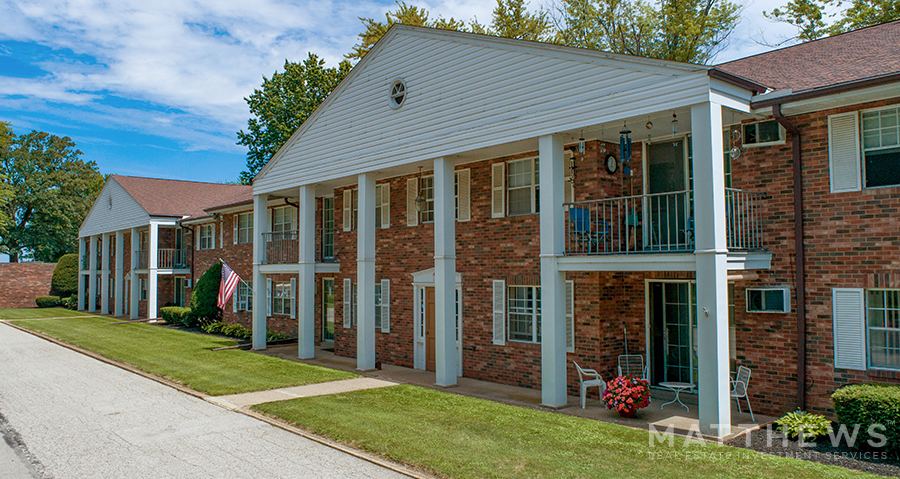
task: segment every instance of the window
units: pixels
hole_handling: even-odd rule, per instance
[[[147,280],[143,278],[139,279],[140,300],[145,301],[147,300]]]
[[[524,159],[507,163],[507,177],[508,215],[517,215],[530,214],[539,212],[538,198],[539,194],[539,174],[538,159]]]
[[[203,250],[212,249],[214,248],[214,224],[208,224],[204,225],[201,225],[200,228],[199,249]]]
[[[900,290],[867,290],[866,299],[866,313],[868,344],[868,361],[869,367],[878,368],[900,369]]]
[[[293,230],[293,212],[289,206],[284,207],[274,208],[272,213],[273,217],[272,224],[272,232],[285,232]]]
[[[434,194],[434,176],[427,176],[421,178],[421,194],[425,201],[425,206],[421,213],[421,221],[424,223],[430,223],[434,222],[435,216],[434,209],[435,211]]]
[[[334,226],[335,221],[334,214],[334,197],[324,197],[323,202],[323,256],[325,260],[333,260],[335,256],[334,251]]]
[[[407,94],[406,86],[403,80],[398,79],[393,82],[391,86],[390,93],[390,103],[391,108],[396,109],[400,108],[403,104],[406,98]]]
[[[273,282],[273,313],[278,314],[291,314],[290,293],[290,282]]]
[[[743,137],[742,144],[745,146],[756,146],[775,143],[782,143],[784,140],[784,132],[780,125],[774,120],[768,120],[759,122],[746,124],[743,125]]]
[[[541,327],[540,323],[541,315],[541,305],[540,286],[509,286],[508,291],[508,340],[536,343],[541,342]]]
[[[866,187],[876,187],[900,185],[900,120],[900,108],[890,108],[862,113],[864,170]]]
[[[390,224],[389,215],[389,195],[390,183],[377,185],[375,187],[375,228],[388,228]]]
[[[245,213],[241,214],[235,215],[234,220],[237,224],[237,239],[236,241],[238,244],[253,243],[253,213]]]
[[[239,281],[238,289],[236,293],[237,311],[252,311],[253,303],[252,297],[253,293],[252,286],[252,282]]]
[[[781,287],[779,288],[759,288],[747,289],[747,296],[746,300],[748,312],[770,312],[785,313],[790,312],[790,293],[788,287]]]

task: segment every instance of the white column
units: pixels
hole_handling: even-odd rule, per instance
[[[698,410],[701,431],[705,434],[721,437],[730,433],[731,423],[729,387],[729,351],[726,250],[724,167],[721,106],[714,103],[705,103],[691,108],[694,188],[694,208],[696,239],[696,273],[699,395]]]
[[[111,235],[107,233],[102,234],[101,257],[101,289],[100,293],[101,299],[101,314],[109,314],[109,291],[110,269],[110,239]]]
[[[98,239],[97,235],[91,235],[90,240],[89,267],[89,276],[88,280],[89,288],[87,302],[88,300],[88,311],[92,312],[96,311],[97,278],[97,257]]]
[[[138,255],[140,244],[139,230],[136,228],[131,228],[131,265],[130,269],[131,279],[130,308],[129,319],[138,319],[139,313],[140,287],[139,275],[135,272],[138,267]]]
[[[361,370],[369,370],[374,369],[376,356],[375,347],[375,300],[374,296],[375,288],[375,257],[376,253],[375,240],[375,180],[373,174],[360,174],[358,181],[358,202],[357,287],[357,309],[358,313],[357,328],[357,368]]]
[[[77,292],[78,302],[78,310],[86,310],[86,300],[84,288],[84,284],[85,280],[84,276],[85,270],[84,271],[85,240],[83,237],[79,237],[79,241],[78,272],[78,288]]]
[[[434,227],[435,251],[434,255],[435,271],[435,339],[436,385],[441,386],[451,386],[457,384],[456,314],[455,224],[454,175],[454,163],[444,158],[439,158],[434,161],[434,198],[435,218]]]
[[[116,231],[115,242],[115,269],[114,284],[115,288],[114,295],[114,316],[122,316],[124,309],[124,259],[124,232],[120,230]]]
[[[299,275],[297,300],[298,324],[298,357],[302,359],[315,358],[315,261],[316,263],[315,252],[316,199],[314,186],[301,186],[299,190],[299,211],[298,215],[299,243]]]
[[[564,224],[563,209],[565,181],[565,166],[562,136],[544,136],[539,138],[540,200],[541,207],[540,216],[541,307],[542,397],[542,404],[551,407],[559,407],[567,404],[566,382],[565,303],[565,273],[559,271],[557,260],[564,252]]]
[[[158,243],[159,225],[151,219],[149,227],[149,244],[147,253],[148,261],[147,301],[147,319],[158,318],[157,306],[158,308],[158,289],[157,291],[158,279],[157,273],[158,265]]]
[[[253,260],[253,301],[252,324],[252,349],[257,350],[266,349],[267,307],[266,303],[267,297],[265,276],[261,272],[260,267],[265,261],[265,239],[264,235],[267,231],[268,226],[267,217],[267,207],[268,195],[254,195],[254,212],[253,219],[254,223]]]

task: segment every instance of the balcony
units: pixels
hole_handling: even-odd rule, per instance
[[[159,248],[157,258],[157,269],[183,269],[189,267],[187,262],[188,256],[187,250],[183,249],[167,248]],[[137,269],[148,269],[149,260],[148,259],[149,250],[139,250],[137,253]]]
[[[567,256],[671,253],[692,253],[694,249],[694,219],[692,190],[676,192],[640,195],[566,204],[566,247],[565,252]],[[727,249],[731,252],[765,250],[762,239],[761,212],[763,193],[749,192],[728,188],[725,192],[726,232]]]
[[[265,245],[263,264],[286,264],[299,263],[299,233],[296,229],[287,231],[268,233],[263,234]],[[317,228],[316,233],[316,263],[335,263],[334,229]]]

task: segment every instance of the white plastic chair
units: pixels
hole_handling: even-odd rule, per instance
[[[599,373],[592,369],[583,369],[574,361],[573,361],[579,377],[580,387],[580,396],[582,409],[585,409],[586,394],[587,388],[597,386],[599,389],[601,399],[606,389],[606,384],[602,379]]]
[[[620,376],[633,375],[641,379],[648,380],[647,376],[649,365],[645,367],[642,355],[635,354],[618,355],[618,375]]]
[[[744,398],[746,402],[751,416],[751,420],[755,421],[748,395],[748,388],[751,370],[743,365],[738,368],[736,379],[731,381],[731,388],[730,397],[736,399],[739,412],[742,412],[740,402],[740,398]]]

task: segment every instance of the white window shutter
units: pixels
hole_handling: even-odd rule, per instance
[[[294,231],[298,230],[299,208],[290,207],[289,211],[291,212],[291,230]],[[299,204],[299,197],[298,202]]]
[[[457,221],[469,221],[471,218],[471,201],[470,197],[471,181],[471,169],[464,169],[457,172],[458,190],[458,200],[459,204]]]
[[[391,220],[390,211],[390,183],[385,183],[387,184],[382,185],[382,198],[381,221],[381,228],[389,228]]]
[[[860,149],[858,115],[856,111],[847,113],[828,116],[828,141],[829,169],[831,181],[831,193],[858,191],[861,189]]]
[[[407,180],[407,226],[414,226],[418,225],[418,212],[416,208],[416,198],[418,195],[418,178],[412,178]]]
[[[297,316],[296,294],[297,290],[297,278],[291,278],[290,283],[290,317],[294,320]]]
[[[382,320],[381,329],[383,333],[390,333],[390,280],[386,279],[382,279],[381,282],[381,322]]]
[[[272,304],[272,286],[273,286],[271,278],[267,278],[266,281],[267,293],[266,312],[266,316],[269,317],[271,316]]]
[[[192,230],[196,239],[196,247],[198,251],[200,250],[201,246],[201,238],[203,229],[203,225],[201,225],[196,228]]]
[[[574,338],[574,281],[570,280],[567,280],[565,286],[566,335],[566,352],[574,352],[575,347]]]
[[[211,249],[215,249],[216,247],[216,240],[215,242],[216,234],[216,225],[214,222],[211,226],[211,235],[210,240],[212,244],[211,245]]]
[[[859,288],[833,288],[833,328],[834,368],[858,370],[865,370],[867,365],[864,290]]]
[[[343,281],[343,327],[346,329],[350,329],[352,324],[352,280],[346,277]]]
[[[352,231],[352,189],[347,188],[343,192],[343,231]]]
[[[232,295],[233,310],[234,314],[238,312],[238,308],[239,296],[241,286],[240,282]]]
[[[493,280],[493,299],[492,303],[493,317],[493,344],[498,345],[505,345],[505,320],[506,302],[505,298],[506,288],[505,280]]]
[[[238,244],[239,228],[239,223],[240,215],[236,214],[232,216],[233,220],[233,244]]]
[[[492,187],[491,191],[492,205],[492,218],[504,217],[505,213],[505,163],[501,162],[492,165]]]

